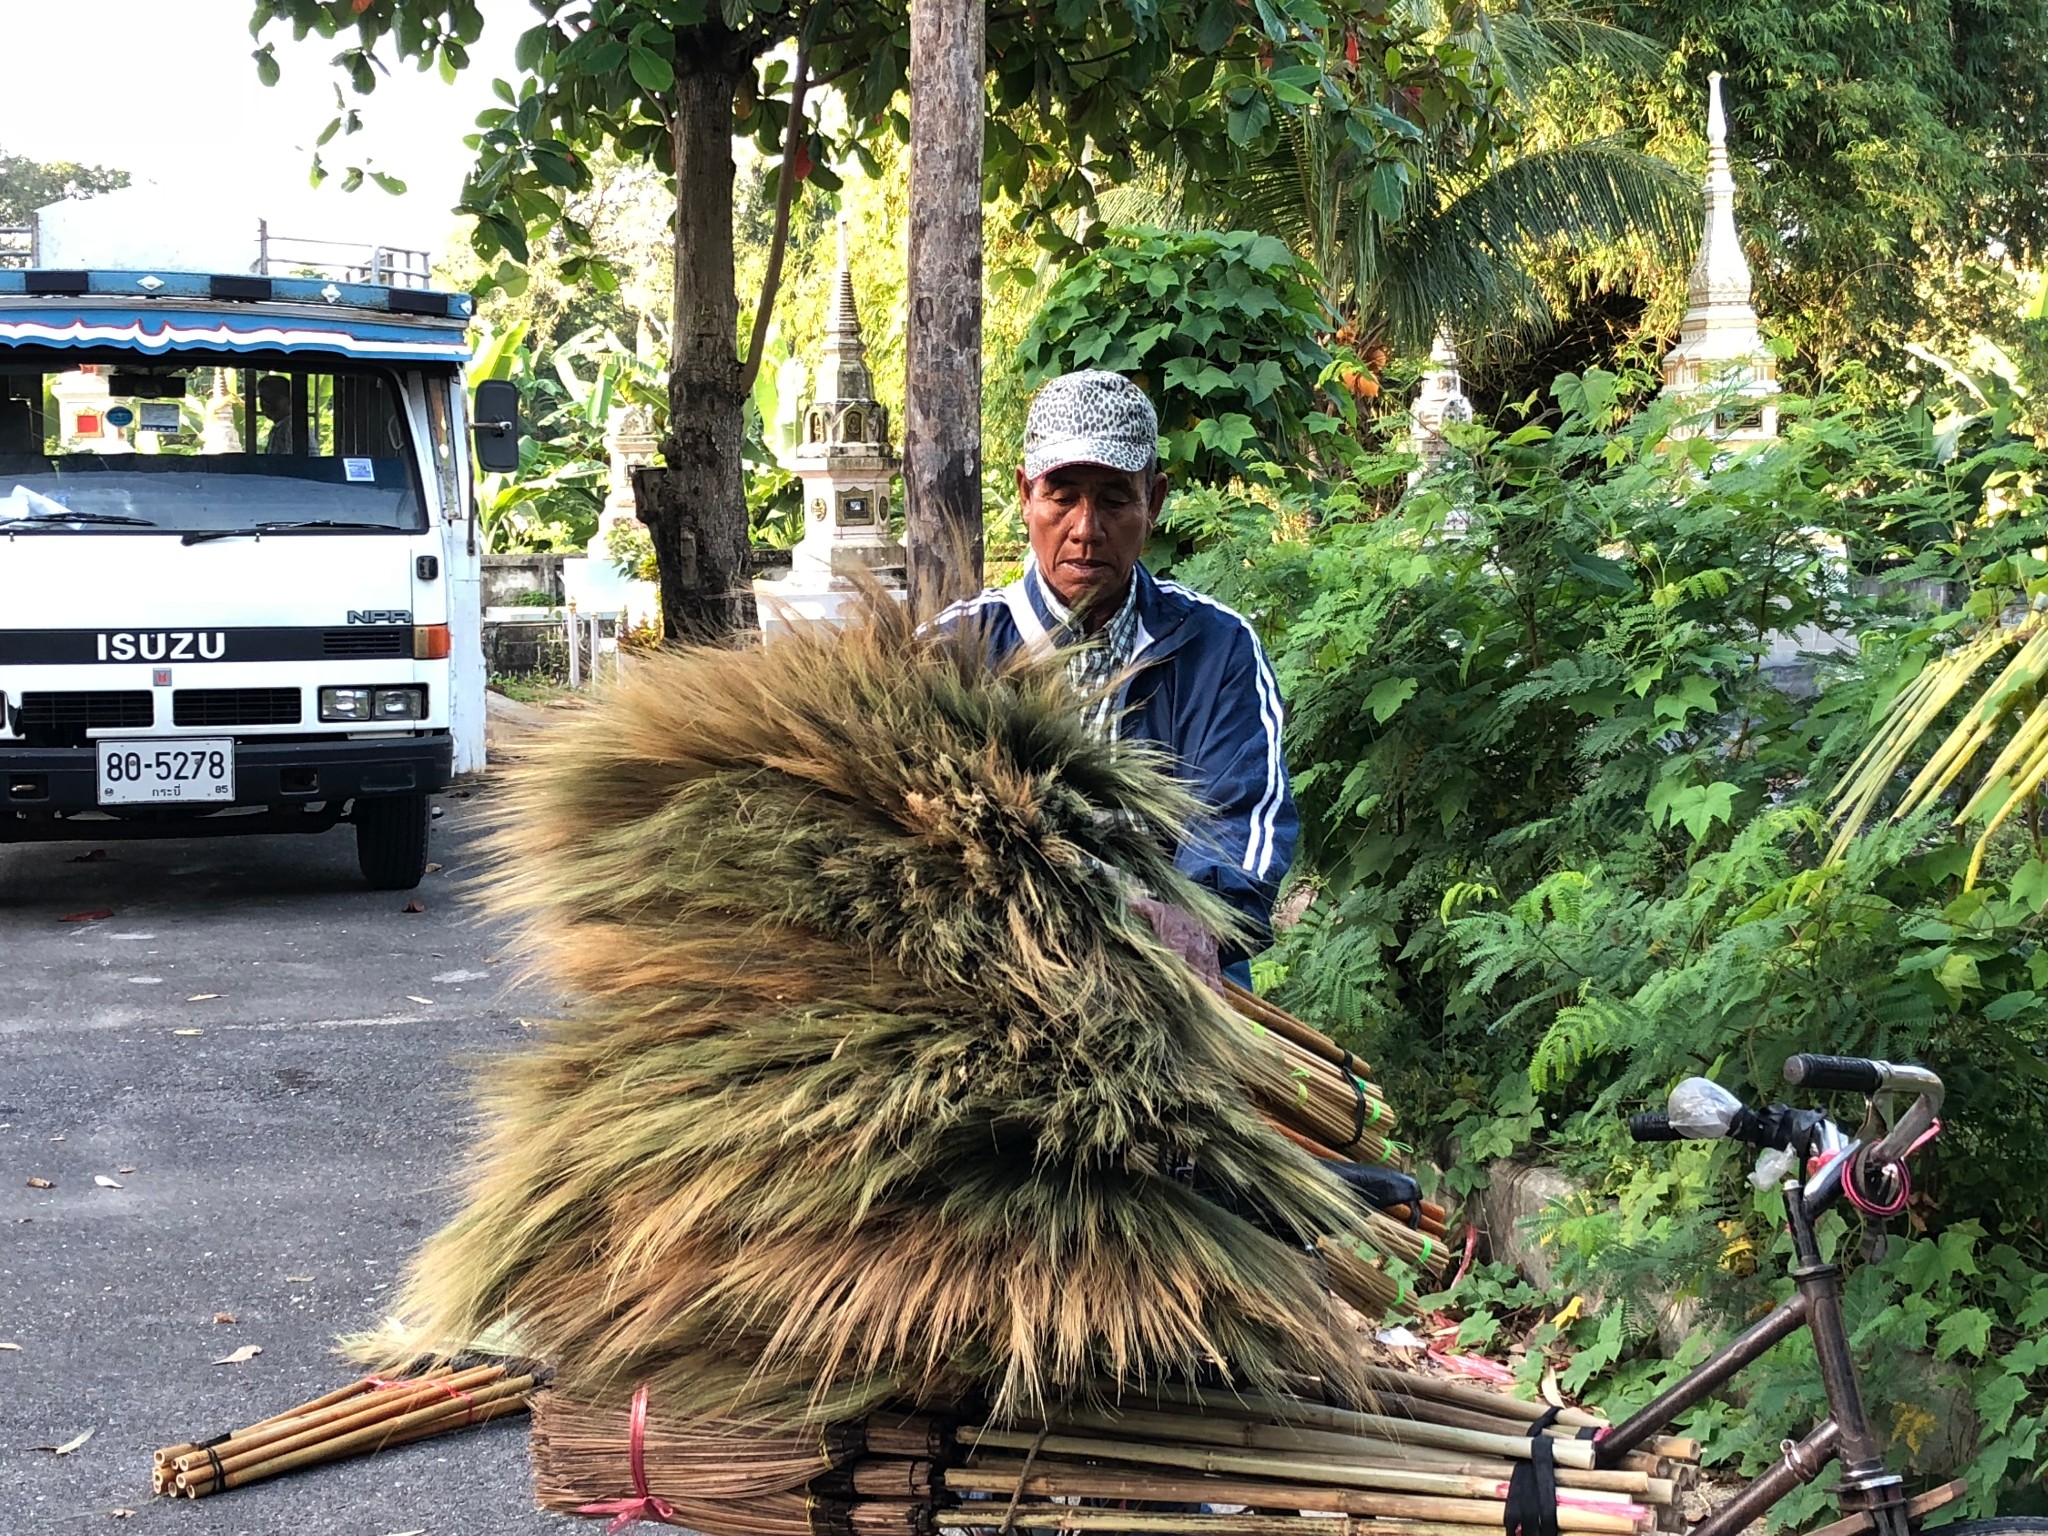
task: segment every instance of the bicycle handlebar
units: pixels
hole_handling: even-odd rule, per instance
[[[1661,1111],[1635,1114],[1629,1118],[1628,1127],[1631,1137],[1637,1142],[1675,1141],[1683,1139],[1680,1134],[1671,1124],[1667,1114]]]
[[[1923,1066],[1841,1056],[1799,1054],[1788,1058],[1783,1069],[1787,1083],[1821,1092],[1839,1091],[1858,1092],[1868,1095],[1884,1092],[1913,1093],[1927,1101],[1926,1111],[1929,1119],[1939,1109],[1945,1089],[1939,1076]]]
[[[1878,1062],[1859,1058],[1812,1054],[1797,1054],[1786,1060],[1783,1071],[1786,1083],[1820,1092],[1840,1091],[1859,1092],[1867,1094],[1878,1092],[1883,1084],[1883,1075]]]

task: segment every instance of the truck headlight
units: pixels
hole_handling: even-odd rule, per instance
[[[415,720],[425,718],[426,690],[422,687],[376,688],[374,698],[374,718],[380,720]]]
[[[365,721],[372,718],[373,689],[358,687],[324,687],[319,690],[318,699],[319,718],[323,721]]]

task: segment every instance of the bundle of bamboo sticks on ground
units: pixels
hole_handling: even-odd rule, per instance
[[[1596,1466],[1595,1444],[1580,1433],[1606,1427],[1599,1414],[1568,1407],[1537,1432],[1545,1407],[1473,1385],[1395,1369],[1379,1369],[1372,1412],[1340,1408],[1302,1398],[1254,1398],[1204,1388],[1167,1391],[1113,1410],[1074,1410],[1038,1431],[992,1425],[964,1426],[956,1432],[958,1463],[939,1472],[944,1527],[1128,1531],[1239,1536],[1470,1536],[1478,1528],[1502,1529],[1516,1467],[1533,1458],[1532,1432],[1549,1436],[1555,1471],[1557,1527],[1571,1536],[1623,1536],[1683,1528],[1676,1495],[1697,1478],[1697,1443],[1663,1436],[1612,1466]],[[1136,1503],[1138,1508],[1091,1508],[1097,1501]]]
[[[1386,1366],[1374,1368],[1369,1412],[1300,1396],[1258,1397],[1213,1388],[1164,1387],[1093,1406],[1072,1406],[1038,1427],[895,1412],[792,1436],[725,1421],[664,1422],[637,1393],[633,1411],[544,1393],[535,1411],[534,1456],[541,1504],[551,1510],[685,1525],[718,1536],[857,1536],[991,1528],[1176,1533],[1182,1536],[1460,1536],[1502,1528],[1517,1468],[1534,1460],[1533,1434],[1551,1440],[1558,1530],[1566,1536],[1636,1536],[1682,1529],[1677,1495],[1697,1479],[1697,1443],[1663,1436],[1605,1466],[1585,1433],[1607,1426],[1597,1412],[1565,1407],[1539,1429],[1548,1409],[1483,1386]]]
[[[310,1466],[367,1454],[525,1411],[536,1377],[493,1364],[457,1370],[443,1364],[414,1376],[391,1379],[367,1377],[279,1414],[221,1435],[159,1449],[154,1456],[152,1491],[158,1494],[199,1498]]]

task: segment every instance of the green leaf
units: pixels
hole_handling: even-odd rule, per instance
[[[1952,1003],[1961,1003],[1966,994],[1982,989],[1977,957],[1966,953],[1956,952],[1948,955],[1934,971],[1934,979],[1948,995]]]
[[[1712,680],[1696,673],[1683,678],[1676,689],[1658,696],[1653,704],[1656,718],[1670,720],[1681,726],[1694,711],[1714,712],[1716,699]]]
[[[368,172],[369,179],[389,195],[398,196],[403,195],[407,189],[406,183],[399,178],[382,172],[372,170]]]
[[[266,87],[276,86],[280,77],[280,68],[274,54],[274,45],[266,44],[252,53],[260,83]]]
[[[673,88],[675,78],[671,64],[651,49],[635,45],[628,50],[628,68],[633,79],[646,93],[657,94]]]
[[[1578,574],[1599,586],[1616,591],[1632,591],[1636,583],[1629,568],[1609,558],[1578,547],[1561,538],[1553,542],[1553,550]]]
[[[1990,1022],[2004,1022],[2010,1019],[2027,1016],[2042,1008],[2044,1004],[2040,994],[2032,990],[2020,990],[2006,993],[1987,1004],[1983,1010],[1983,1017]]]
[[[1385,163],[1375,168],[1368,184],[1367,199],[1369,208],[1383,220],[1390,223],[1400,219],[1404,206],[1404,181],[1403,168],[1397,163]]]
[[[1202,54],[1216,54],[1230,39],[1238,26],[1238,7],[1233,0],[1204,0],[1193,34],[1194,45]]]
[[[1730,822],[1738,786],[1727,782],[1717,782],[1702,786],[1682,785],[1673,779],[1661,780],[1652,790],[1645,804],[1657,826],[1667,826],[1674,822],[1684,826],[1696,843],[1704,839],[1714,822]]]
[[[1986,1430],[1993,1434],[2002,1433],[2010,1422],[2014,1411],[2029,1395],[2028,1384],[2022,1375],[1999,1372],[1973,1394],[1973,1404]]]
[[[1379,681],[1365,697],[1364,706],[1372,715],[1376,724],[1385,724],[1405,702],[1414,697],[1419,687],[1419,681],[1413,677],[1390,678]]]
[[[548,49],[553,39],[552,29],[546,25],[534,26],[522,34],[515,45],[514,62],[516,68],[525,73],[533,73]]]
[[[2009,896],[2014,902],[2027,909],[2037,912],[2048,910],[2048,860],[2036,858],[2022,865],[2013,875],[2008,886]]]
[[[1937,1325],[1936,1354],[1940,1359],[1951,1359],[1959,1352],[1968,1354],[1974,1358],[1981,1358],[1986,1348],[1993,1319],[1987,1311],[1973,1307],[1966,1307],[1949,1314]]]

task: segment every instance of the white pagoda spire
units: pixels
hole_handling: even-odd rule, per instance
[[[1411,486],[1431,471],[1442,458],[1448,446],[1443,431],[1444,425],[1469,422],[1474,412],[1463,390],[1459,359],[1449,330],[1440,326],[1431,351],[1429,369],[1422,375],[1418,392],[1411,408],[1410,448],[1423,462],[1408,476]]]
[[[1664,392],[1675,397],[1709,399],[1733,390],[1740,395],[1705,430],[1726,441],[1754,441],[1776,437],[1776,410],[1770,399],[1777,393],[1774,362],[1763,341],[1751,299],[1752,279],[1735,220],[1735,184],[1730,167],[1720,73],[1709,74],[1708,166],[1704,184],[1705,212],[1702,241],[1688,281],[1688,302],[1678,343],[1663,361]]]

